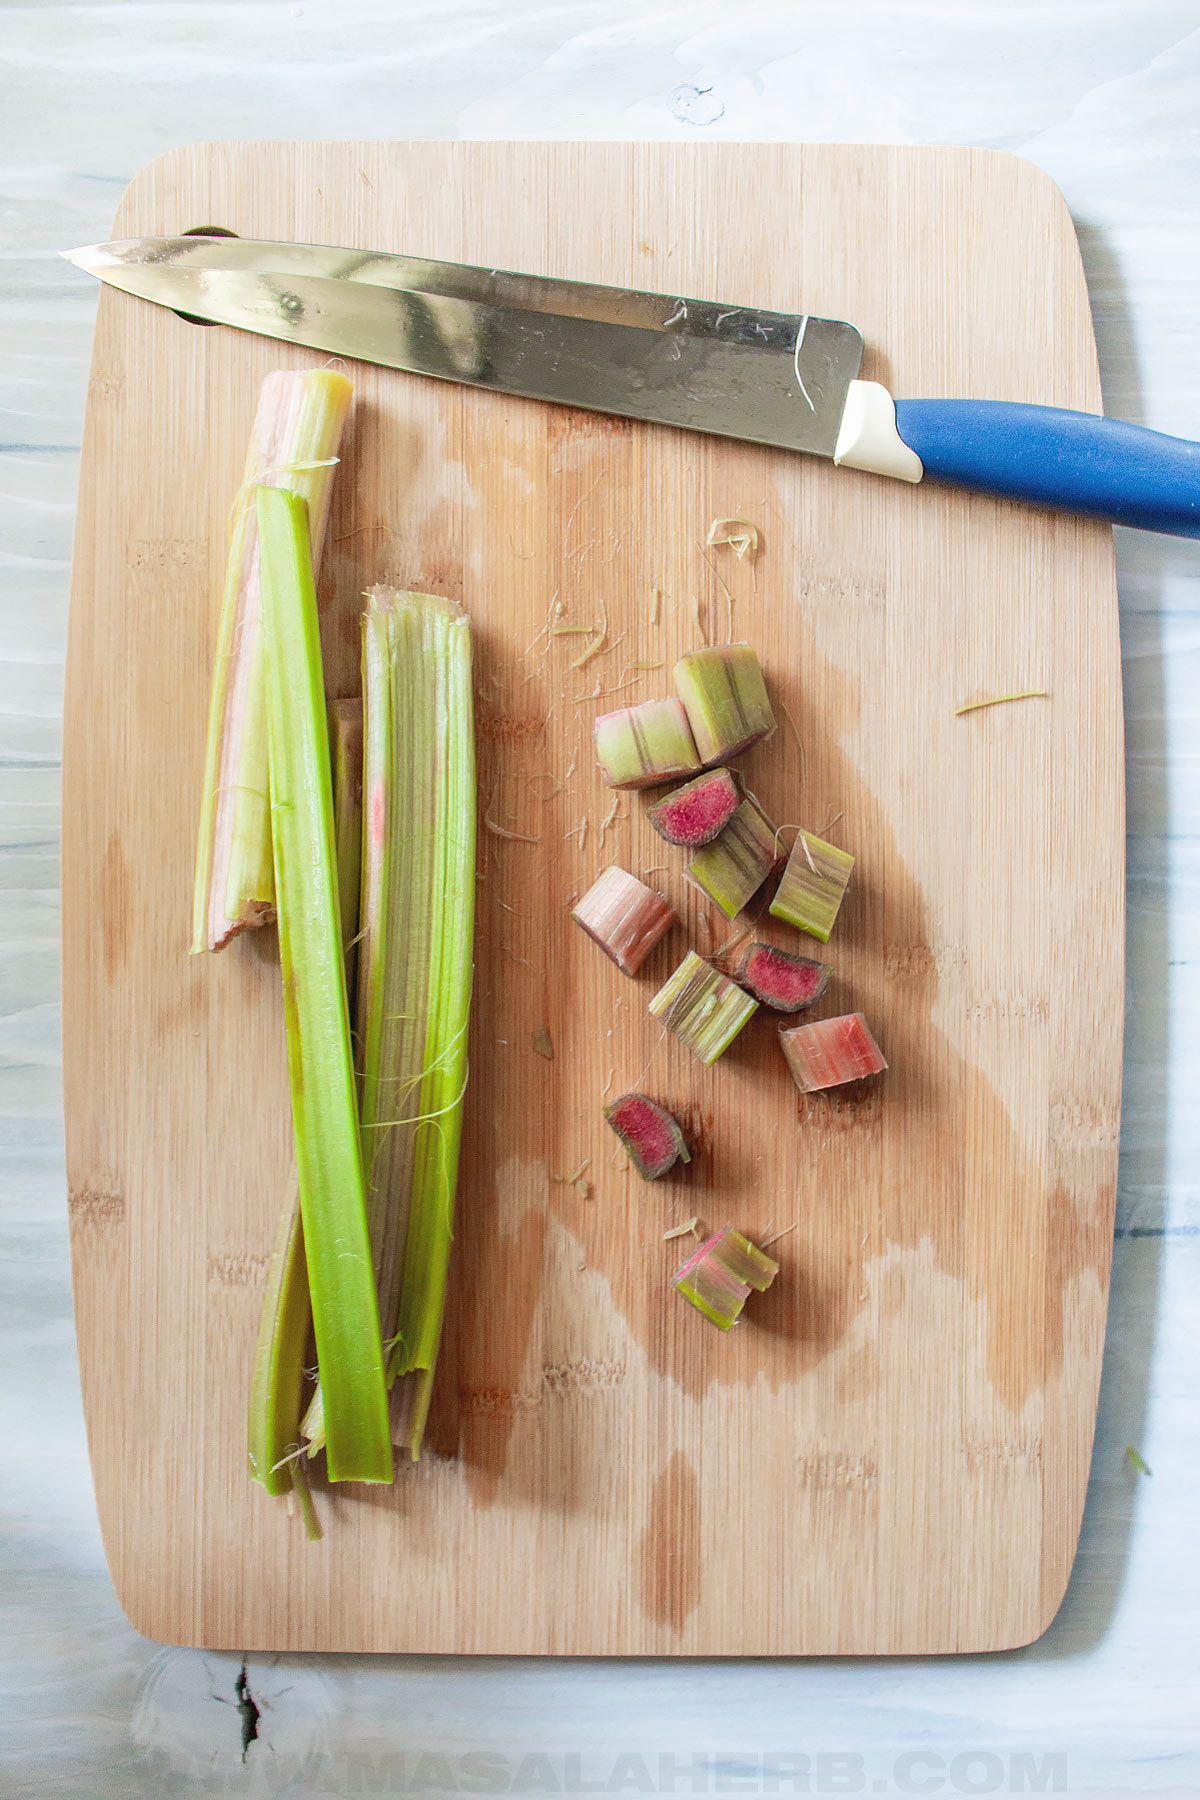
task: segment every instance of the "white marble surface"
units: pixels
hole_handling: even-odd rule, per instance
[[[1200,1465],[1200,1126],[1194,1096],[1200,1072],[1200,545],[1119,533],[1128,726],[1130,943],[1125,1125],[1111,1319],[1094,1465],[1079,1560],[1061,1616],[1039,1645],[1007,1656],[908,1662],[598,1664],[249,1657],[246,1677],[262,1718],[243,1758],[238,1658],[163,1650],[136,1637],[115,1607],[95,1524],[77,1388],[69,1294],[58,1067],[56,829],[61,675],[72,513],[95,291],[54,251],[105,236],[122,186],[149,157],[186,140],[231,137],[557,136],[872,140],[996,145],[1035,160],[1061,184],[1078,225],[1095,309],[1109,412],[1200,438],[1200,6],[1193,0],[899,0],[899,4],[629,0],[449,0],[417,7],[402,0],[132,0],[122,3],[0,5],[0,963],[0,1789],[15,1796],[304,1795],[463,1792],[692,1792],[692,1754],[714,1758],[708,1791],[932,1793],[1032,1791],[1037,1766],[1048,1791],[1200,1795],[1200,1556],[1194,1524]],[[812,1758],[808,1789],[788,1774],[764,1777],[762,1758],[788,1753]],[[1137,1444],[1154,1475],[1134,1476],[1122,1454]],[[463,1753],[487,1750],[500,1761],[462,1765]]]

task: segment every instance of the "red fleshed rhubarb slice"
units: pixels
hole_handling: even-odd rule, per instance
[[[727,1226],[700,1246],[670,1278],[675,1289],[719,1329],[726,1331],[736,1322],[752,1289],[765,1292],[778,1274],[778,1263],[741,1233]]]
[[[691,1159],[681,1129],[672,1115],[655,1101],[637,1092],[629,1092],[603,1108],[605,1118],[620,1139],[639,1174],[645,1181],[653,1181],[665,1174],[680,1159],[689,1163]]]
[[[647,816],[652,827],[668,842],[678,847],[697,848],[712,841],[729,821],[739,805],[739,794],[736,782],[728,770],[722,768],[701,775],[648,808]]]
[[[626,975],[634,975],[645,958],[676,920],[675,911],[664,898],[632,875],[615,865],[605,870],[572,910],[572,917]]]
[[[777,1011],[793,1014],[810,1006],[825,993],[832,971],[831,966],[760,942],[753,942],[743,949],[733,971],[735,979],[761,1003]]]
[[[780,1042],[797,1087],[803,1093],[815,1092],[881,1072],[889,1067],[860,1012],[780,1031]]]

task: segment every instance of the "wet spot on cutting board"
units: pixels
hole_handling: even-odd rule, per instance
[[[641,1601],[648,1618],[678,1633],[699,1603],[700,1488],[694,1469],[682,1451],[677,1450],[655,1481],[648,1521],[640,1546]]]

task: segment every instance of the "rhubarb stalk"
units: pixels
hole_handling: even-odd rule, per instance
[[[800,829],[770,908],[771,913],[823,942],[827,942],[848,886],[855,859],[852,855],[806,831]]]
[[[318,1362],[321,1373],[329,1480],[390,1481],[392,1470],[382,1347],[366,1215],[336,882],[329,747],[306,503],[293,493],[262,485],[255,490],[261,558],[261,589],[275,886],[298,1187]]]
[[[353,390],[349,379],[330,370],[307,372],[274,371],[262,385],[241,487],[234,506],[210,704],[202,808],[198,838],[193,911],[193,952],[222,949],[236,934],[274,918],[275,896],[269,801],[266,701],[261,618],[261,567],[258,514],[250,499],[257,484],[289,488],[308,502],[311,561],[319,564],[338,449]]]
[[[474,914],[476,808],[470,622],[463,609],[451,600],[377,587],[370,590],[364,625],[364,830],[358,1020],[363,1049],[361,1101],[372,1240],[384,1330],[388,1342],[394,1439],[417,1459],[424,1431],[444,1310],[466,1079]]]

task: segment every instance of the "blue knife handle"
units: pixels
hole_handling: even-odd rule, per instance
[[[1101,416],[1029,404],[967,400],[896,400],[896,422],[900,437],[918,455],[929,478],[1023,501],[1095,516],[1140,529],[1200,538],[1200,444]]]

